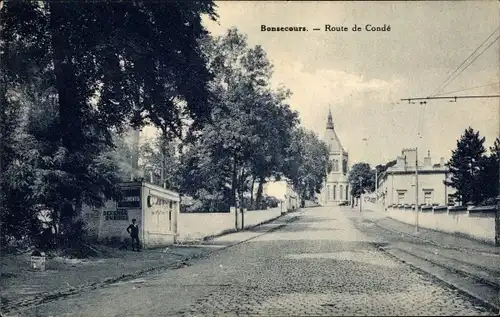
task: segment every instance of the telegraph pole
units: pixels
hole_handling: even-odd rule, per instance
[[[362,182],[363,178],[361,177],[359,177],[360,187],[360,193],[359,204],[359,208],[360,210],[358,211],[362,212],[362,192],[363,194],[362,186]]]
[[[459,99],[483,99],[500,98],[500,93],[495,95],[480,95],[458,96],[445,96],[427,97],[409,98],[401,99],[401,101],[408,101],[409,104],[414,104],[414,101],[425,100],[438,100],[436,99],[448,100],[451,102],[455,102]],[[499,166],[499,174],[498,195],[496,198],[497,205],[495,217],[495,246],[500,248],[500,163]],[[498,134],[500,138],[500,103],[498,104],[499,116],[499,120]],[[417,215],[416,216],[416,229],[418,232],[418,206],[416,206]],[[420,103],[427,103],[424,101]],[[418,173],[416,170],[416,176]]]
[[[419,232],[419,226],[418,221],[419,221],[418,217],[419,209],[419,205],[418,198],[419,194],[418,177],[418,147],[414,147],[416,148],[403,149],[403,151],[410,152],[415,152],[415,232]]]
[[[419,225],[418,221],[419,221],[418,217],[419,211],[419,201],[418,199],[419,195],[418,176],[418,147],[416,147],[415,150],[415,177],[416,197],[416,202],[415,211],[416,209],[415,218],[415,231],[418,232],[419,230]]]

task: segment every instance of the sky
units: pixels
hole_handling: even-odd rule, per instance
[[[456,102],[433,100],[424,105],[410,104],[401,98],[427,97],[436,91],[456,68],[472,53],[500,26],[499,15],[500,3],[493,1],[435,2],[367,2],[285,1],[242,2],[216,1],[219,18],[216,24],[204,18],[204,25],[215,36],[222,35],[232,26],[248,36],[249,46],[261,45],[274,65],[273,87],[283,85],[294,93],[289,100],[292,109],[299,112],[302,125],[322,137],[325,130],[328,110],[332,112],[336,132],[349,155],[350,165],[361,161],[376,165],[388,162],[401,153],[402,148],[418,146],[420,153],[426,154],[429,150],[434,164],[441,158],[449,159],[458,139],[469,125],[486,138],[486,146],[490,145],[499,134],[500,124],[500,99],[460,99]],[[499,29],[487,43],[495,43],[440,92],[444,93],[492,84],[488,86],[450,94],[454,96],[500,94],[500,40],[493,41],[500,33]],[[261,26],[302,26],[308,28],[307,32],[261,32]],[[390,25],[391,31],[382,32],[352,31],[354,24],[363,28],[368,24],[380,26]],[[348,32],[324,32],[325,24],[348,27]],[[318,27],[322,31],[312,31]]]

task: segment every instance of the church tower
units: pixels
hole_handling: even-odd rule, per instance
[[[327,121],[326,129],[323,140],[327,145],[329,150],[329,161],[331,166],[331,170],[325,180],[320,196],[320,203],[324,205],[336,205],[342,202],[350,201],[349,185],[348,180],[348,168],[349,164],[347,151],[345,151],[335,131],[331,110],[329,110]]]

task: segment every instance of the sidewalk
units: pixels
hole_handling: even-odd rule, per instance
[[[102,247],[107,251],[107,256],[98,258],[83,259],[53,258],[47,259],[46,270],[42,272],[35,272],[30,270],[30,254],[2,256],[0,260],[2,266],[0,283],[1,311],[8,311],[19,306],[35,304],[47,298],[62,297],[116,282],[122,279],[134,277],[156,269],[179,268],[188,265],[186,261],[190,259],[205,255],[212,251],[246,241],[283,226],[301,212],[292,212],[284,215],[267,223],[241,231],[220,236],[202,242],[198,245],[178,245],[139,252],[126,251]]]
[[[2,270],[0,282],[1,294],[1,307],[3,311],[6,307],[33,301],[48,296],[57,296],[67,293],[73,293],[97,287],[129,276],[133,276],[153,270],[154,268],[173,267],[182,263],[185,259],[194,257],[206,252],[206,248],[194,247],[173,247],[137,252],[109,249],[107,256],[98,258],[80,259],[74,259],[58,257],[52,258],[47,258],[46,270],[42,272],[30,271],[30,254],[2,256],[1,261]]]

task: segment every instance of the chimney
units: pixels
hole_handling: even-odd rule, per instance
[[[404,156],[398,156],[397,158],[397,162],[395,167],[400,168],[404,168],[405,166],[405,160]]]
[[[444,157],[441,157],[440,160],[440,166],[442,167],[446,166],[445,165]]]
[[[427,157],[424,158],[424,167],[431,167],[431,162],[430,151],[428,151],[428,153]]]

